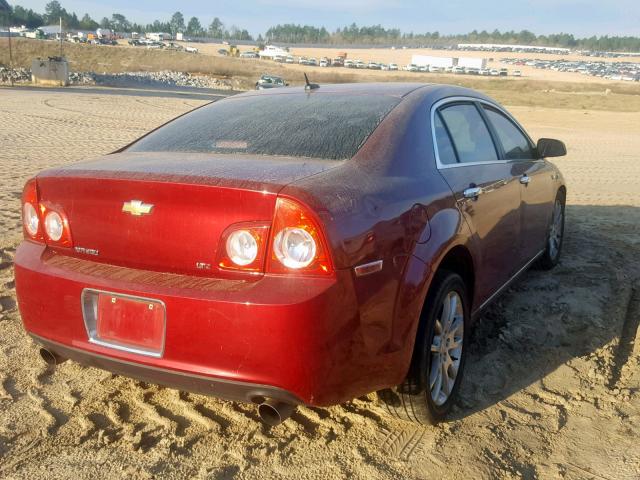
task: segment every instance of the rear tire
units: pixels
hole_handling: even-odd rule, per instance
[[[425,304],[417,334],[410,371],[403,383],[396,387],[379,392],[379,397],[392,416],[420,424],[436,424],[444,419],[455,401],[462,377],[465,362],[470,323],[470,304],[466,286],[463,280],[458,274],[448,271],[441,271],[436,274]]]
[[[553,212],[547,235],[546,245],[543,253],[538,262],[539,268],[543,270],[549,270],[555,267],[559,262],[561,255],[564,237],[565,215],[565,196],[563,191],[559,191],[555,199]]]

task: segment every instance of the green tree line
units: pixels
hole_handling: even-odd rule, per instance
[[[497,29],[492,32],[475,30],[467,34],[442,35],[438,32],[414,33],[403,33],[397,28],[387,29],[380,25],[362,26],[353,23],[330,33],[325,27],[291,24],[277,25],[268,29],[265,36],[267,42],[327,44],[395,45],[434,46],[448,46],[460,43],[479,43],[512,44],[604,51],[625,51],[640,52],[640,37],[595,36],[584,38],[576,38],[571,34],[564,33],[545,35],[537,35],[527,30],[501,32]]]

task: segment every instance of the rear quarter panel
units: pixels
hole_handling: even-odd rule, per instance
[[[288,185],[282,193],[301,199],[315,210],[323,221],[332,251],[336,268],[350,272],[358,302],[359,333],[362,337],[363,355],[367,356],[374,372],[384,376],[386,384],[393,385],[402,381],[409,367],[421,310],[435,269],[446,252],[456,244],[469,245],[468,230],[456,206],[450,189],[435,167],[428,116],[430,100],[419,90],[411,94],[380,124],[356,156],[339,167]],[[353,266],[383,260],[382,271],[358,278],[353,272]]]

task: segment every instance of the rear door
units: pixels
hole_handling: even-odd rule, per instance
[[[478,104],[471,100],[445,100],[432,111],[433,132],[436,145],[436,157],[439,170],[453,191],[456,201],[474,236],[481,255],[477,265],[476,300],[481,303],[507,281],[515,271],[517,265],[520,230],[519,208],[520,204],[520,184],[509,163],[502,160]]]
[[[482,107],[497,139],[504,159],[511,163],[513,174],[518,177],[520,185],[521,207],[521,231],[519,251],[519,261],[522,266],[538,254],[544,247],[555,195],[553,191],[552,169],[543,159],[539,159],[536,150],[531,141],[520,126],[504,112],[493,106],[483,104]]]

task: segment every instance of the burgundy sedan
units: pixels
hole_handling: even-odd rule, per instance
[[[377,390],[391,412],[417,422],[432,423],[447,415],[460,384],[471,325],[485,306],[533,263],[547,270],[558,262],[562,246],[566,189],[558,169],[545,158],[566,154],[563,142],[546,138],[534,143],[515,119],[496,102],[478,92],[453,86],[414,84],[353,84],[249,92],[206,105],[172,121],[113,154],[82,163],[44,171],[26,183],[22,200],[24,237],[15,258],[16,289],[25,330],[42,346],[41,356],[51,365],[69,359],[149,382],[259,405],[260,416],[271,425],[286,419],[296,405],[328,406]]]

